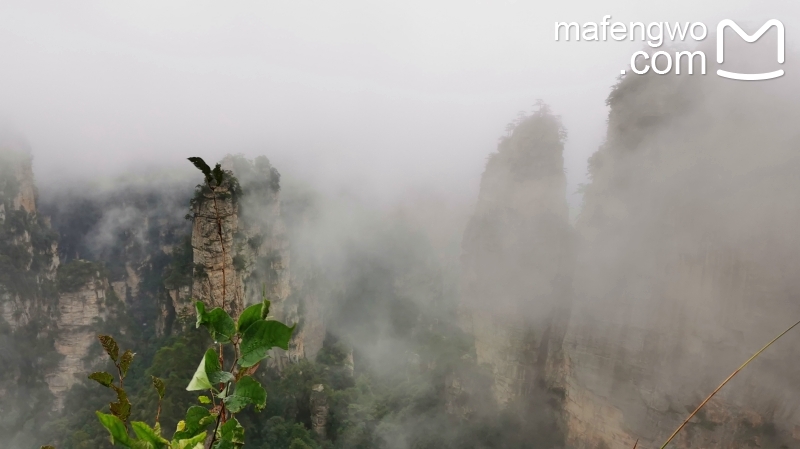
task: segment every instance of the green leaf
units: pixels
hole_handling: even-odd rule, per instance
[[[193,438],[201,433],[206,431],[208,426],[214,422],[216,418],[216,415],[210,413],[208,409],[198,406],[192,406],[187,411],[185,420],[180,422],[173,438],[175,440],[181,440]],[[181,429],[181,423],[183,423],[183,427]]]
[[[115,340],[111,336],[105,335],[98,335],[98,338],[102,346],[111,359],[115,362],[117,362],[119,355],[119,348]]]
[[[160,399],[163,399],[165,394],[165,386],[164,382],[160,378],[153,376],[151,376],[152,380],[152,383],[157,392]]]
[[[139,439],[143,441],[151,444],[154,449],[163,449],[169,447],[169,441],[165,439],[147,424],[139,421],[133,421],[131,424],[132,429]]]
[[[234,380],[234,376],[230,372],[224,371],[220,365],[218,355],[213,349],[209,349],[204,357],[205,361],[205,368],[209,381],[213,384],[227,383]]]
[[[285,350],[288,350],[288,344],[295,326],[289,327],[282,323],[277,321],[259,321],[250,325],[242,335],[242,339],[240,347],[241,356],[238,363],[243,367],[250,367],[267,357],[267,352],[274,347],[279,347]]]
[[[101,424],[107,429],[110,434],[112,444],[116,444],[118,443],[127,447],[132,447],[134,441],[129,436],[124,423],[120,419],[113,415],[101,413],[97,410],[96,414]]]
[[[102,385],[109,388],[112,384],[114,379],[110,373],[104,372],[95,372],[88,376],[89,379],[94,380]]]
[[[203,395],[198,397],[198,401],[202,404],[211,404],[212,402],[212,400],[207,396],[206,396]]]
[[[203,449],[203,443],[206,437],[207,433],[205,431],[191,438],[187,439],[183,439],[179,440],[173,439],[172,444],[172,449]]]
[[[211,383],[208,378],[205,368],[205,355],[199,365],[192,379],[186,389],[188,391],[208,390],[213,388]]]
[[[207,181],[210,182],[212,179],[211,170],[207,163],[203,159],[199,157],[191,157],[187,159],[197,168],[203,173]]]
[[[227,371],[223,371],[219,363],[218,355],[214,349],[209,348],[205,354],[192,379],[186,391],[208,390],[214,389],[214,385],[228,382],[234,380],[234,376]]]
[[[269,311],[270,303],[268,300],[264,300],[260,303],[251,305],[244,310],[238,319],[237,328],[238,332],[244,332],[251,324],[265,319]]]
[[[112,384],[110,388],[114,389],[117,395],[117,402],[113,402],[109,404],[112,414],[120,419],[124,422],[128,420],[131,410],[131,404],[124,389],[118,387]]]
[[[131,350],[127,350],[121,355],[119,366],[123,377],[125,377],[132,361],[133,361],[134,354]]]
[[[219,434],[219,441],[212,447],[216,449],[241,448],[244,444],[244,429],[235,418],[231,417],[220,427]]]
[[[222,309],[218,307],[208,312],[205,311],[205,305],[201,302],[196,302],[197,320],[197,325],[198,329],[202,325],[206,326],[215,342],[228,343],[231,341],[231,337],[236,333],[236,325],[231,317]]]
[[[249,404],[253,404],[259,412],[265,407],[267,394],[262,385],[252,377],[248,376],[243,376],[236,384],[234,392],[223,400],[228,410],[232,413],[237,413],[244,409]]]

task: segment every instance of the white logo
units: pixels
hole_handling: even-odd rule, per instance
[[[717,62],[721,64],[724,60],[724,31],[726,26],[728,26],[747,42],[752,43],[756,41],[763,35],[773,26],[777,28],[778,36],[777,62],[783,64],[785,59],[785,32],[784,25],[778,19],[773,19],[768,21],[756,32],[752,35],[748,34],[732,20],[726,19],[719,23],[717,29]],[[726,71],[721,69],[716,71],[719,76],[731,79],[749,81],[773,79],[784,75],[784,70],[779,70],[767,73],[745,74]]]

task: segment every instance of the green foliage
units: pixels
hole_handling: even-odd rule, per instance
[[[284,324],[277,321],[266,321],[262,320],[252,324],[242,333],[241,352],[239,363],[242,367],[252,367],[268,356],[267,355],[268,351],[274,347],[278,347],[287,350],[289,341],[296,326],[289,327]]]
[[[243,376],[236,384],[234,392],[230,395],[225,397],[223,401],[228,409],[232,413],[237,413],[243,410],[247,405],[252,404],[257,411],[262,411],[266,404],[267,394],[262,385],[256,380],[249,376]]]
[[[145,446],[149,446],[155,449],[164,449],[169,447],[170,442],[162,437],[160,434],[160,429],[154,429],[145,423],[140,421],[131,422],[131,426],[135,434],[141,442],[146,442]]]
[[[50,281],[42,279],[41,275],[49,271],[52,262],[57,235],[51,230],[42,216],[22,210],[14,210],[8,202],[5,206],[5,219],[0,222],[0,291],[4,290],[25,297],[47,297],[52,300],[54,291]],[[4,182],[0,174],[0,188]],[[2,196],[2,187],[0,189],[0,196]],[[0,204],[4,204],[1,197]]]
[[[176,432],[173,437],[175,439],[189,439],[206,432],[209,426],[215,422],[216,416],[210,412],[207,408],[198,406],[192,406],[187,410],[185,420],[178,423]]]
[[[205,304],[197,301],[196,306],[197,321],[196,325],[199,329],[201,325],[206,327],[211,335],[212,339],[216,342],[223,343],[231,343],[231,337],[236,333],[236,326],[232,318],[223,309],[218,307],[213,309],[209,312],[205,312]]]
[[[233,380],[233,375],[227,371],[223,371],[219,362],[218,355],[214,349],[209,348],[200,363],[191,381],[187,387],[187,391],[191,391],[212,390],[218,392],[214,385],[222,383],[226,383]]]
[[[88,378],[96,381],[105,387],[111,387],[114,380],[114,378],[110,373],[104,372],[94,372]]]
[[[117,362],[119,355],[119,348],[117,343],[112,337],[105,335],[99,335],[98,338],[100,341],[101,345],[113,362]]]
[[[241,314],[237,323],[237,329],[239,332],[243,332],[253,324],[262,320],[266,320],[269,313],[270,301],[264,299],[261,303],[250,305]]]
[[[59,266],[56,279],[58,291],[64,293],[71,292],[75,292],[83,288],[86,284],[94,279],[99,279],[106,276],[106,271],[102,264],[81,260],[75,260]]]
[[[230,171],[226,171],[222,169],[220,164],[216,164],[213,171],[202,158],[197,157],[193,157],[188,160],[203,173],[205,179],[205,184],[197,186],[195,190],[195,197],[189,202],[193,206],[199,203],[206,194],[210,193],[216,198],[225,199],[223,198],[231,197],[235,203],[242,192],[238,180]]]
[[[113,375],[106,372],[92,373],[88,378],[117,393],[117,401],[108,404],[112,414],[96,412],[97,419],[109,434],[113,444],[135,449],[200,449],[212,424],[211,449],[231,449],[243,447],[245,442],[244,429],[234,415],[243,411],[250,404],[256,412],[265,409],[267,395],[266,390],[252,375],[255,371],[254,365],[264,358],[272,347],[287,347],[294,326],[290,328],[281,323],[267,319],[270,304],[265,297],[261,303],[248,307],[236,321],[219,307],[206,312],[204,303],[197,302],[197,327],[205,326],[213,339],[220,344],[220,353],[211,347],[207,349],[186,390],[191,391],[208,391],[211,397],[204,395],[197,399],[206,406],[192,406],[187,409],[184,419],[178,422],[171,441],[163,437],[159,420],[163,401],[166,395],[166,383],[157,377],[152,376],[152,386],[159,399],[154,428],[143,421],[131,421],[130,426],[135,436],[129,434],[126,424],[131,414],[131,403],[123,386],[124,381],[133,359],[133,351],[127,350],[120,356],[120,349],[115,339],[105,335],[98,336],[102,346],[117,369],[120,378],[115,385]],[[222,364],[223,351],[222,344],[229,344],[237,356],[228,372]],[[238,356],[246,345],[248,357]],[[219,398],[218,403],[210,398]]]
[[[127,375],[128,370],[133,360],[134,354],[131,350],[126,350],[122,355],[120,359],[119,366],[120,371],[123,376]]]
[[[110,435],[112,444],[116,444],[118,443],[125,446],[130,447],[132,443],[127,431],[125,424],[121,419],[114,415],[105,414],[98,411],[96,413],[100,422],[108,431]]]
[[[165,383],[161,379],[154,376],[151,376],[153,385],[157,393],[160,400],[164,398],[165,392]]]
[[[243,446],[245,442],[244,437],[244,429],[238,421],[234,418],[231,418],[220,427],[219,438],[216,444],[212,445],[212,449],[228,449],[239,448]]]
[[[205,177],[206,182],[210,185],[212,181],[216,179],[216,172],[220,171],[219,168],[219,163],[215,168],[213,176],[212,171],[208,165],[202,158],[198,157],[191,157],[187,159],[197,168],[202,172]]]

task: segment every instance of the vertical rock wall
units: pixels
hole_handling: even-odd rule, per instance
[[[199,187],[193,204],[194,218],[192,241],[194,270],[192,294],[193,298],[214,306],[224,305],[231,313],[238,313],[245,307],[260,301],[263,295],[271,301],[271,316],[288,323],[302,322],[292,340],[289,351],[274,355],[271,363],[279,368],[287,362],[314,356],[320,349],[325,335],[321,307],[315,299],[293,295],[289,267],[290,258],[289,245],[281,213],[279,172],[263,156],[251,161],[239,156],[228,156],[220,163],[230,176],[213,194],[208,188]],[[186,314],[190,304],[176,304],[176,311],[180,306]],[[226,291],[223,296],[223,272]],[[301,302],[305,308],[301,316]]]
[[[585,204],[577,226],[581,236],[573,309],[564,346],[569,444],[573,448],[630,447],[638,437],[642,447],[657,447],[698,403],[751,354],[800,316],[800,284],[795,280],[800,261],[796,224],[800,218],[800,203],[797,199],[800,140],[794,130],[798,114],[797,101],[786,96],[793,91],[787,85],[727,83],[711,77],[640,76],[625,78],[611,93],[608,137],[605,145],[589,160],[592,182],[585,193]],[[800,422],[797,406],[798,346],[788,338],[743,371],[681,435],[674,447],[796,447],[800,442],[793,437]]]
[[[69,388],[85,377],[91,366],[103,360],[102,354],[98,352],[94,358],[90,356],[92,346],[96,345],[96,337],[95,324],[107,317],[106,293],[109,288],[107,280],[99,271],[90,274],[85,282],[72,291],[62,292],[59,297],[58,314],[56,322],[57,336],[55,340],[55,349],[61,357],[55,370],[47,376],[47,382],[51,391],[56,397],[55,409],[60,409],[64,407],[63,400]],[[80,265],[86,262],[75,261]]]
[[[463,241],[462,270],[463,277],[461,318],[464,328],[474,336],[478,364],[489,364],[493,377],[492,391],[497,402],[502,405],[527,400],[539,393],[558,388],[558,377],[548,367],[560,358],[560,351],[569,303],[569,279],[572,262],[571,235],[565,198],[566,182],[563,165],[563,132],[559,121],[544,107],[531,116],[521,120],[499,146],[497,153],[491,155],[484,172],[475,212],[467,227]]]

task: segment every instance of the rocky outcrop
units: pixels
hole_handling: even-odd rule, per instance
[[[96,325],[107,317],[106,296],[109,286],[105,277],[99,271],[89,272],[84,283],[71,291],[64,291],[59,295],[58,314],[56,322],[57,335],[54,348],[61,357],[56,369],[45,378],[56,399],[55,408],[60,410],[63,406],[63,399],[69,389],[77,382],[83,379],[92,366],[103,359],[98,352],[91,357],[91,347],[96,345]],[[76,261],[71,263],[93,265],[83,261]],[[89,270],[95,268],[90,265]]]
[[[82,259],[102,262],[106,268],[113,295],[123,303],[132,322],[156,331],[157,336],[170,333],[176,317],[173,305],[179,302],[190,303],[192,281],[191,248],[188,241],[191,226],[185,218],[185,207],[191,196],[192,183],[187,174],[176,172],[166,176],[158,176],[158,181],[144,177],[119,179],[108,185],[95,186],[72,183],[57,191],[47,190],[41,205],[43,212],[53,217],[53,227],[59,231],[59,246],[62,261]]]
[[[321,347],[325,334],[321,306],[315,297],[293,294],[289,269],[290,252],[281,210],[279,173],[263,155],[251,161],[241,156],[228,156],[220,163],[227,174],[225,182],[213,191],[206,186],[198,186],[192,205],[193,211],[192,247],[194,268],[192,297],[213,306],[225,307],[231,314],[237,314],[246,306],[259,302],[264,296],[271,301],[271,316],[288,323],[301,323],[290,344],[289,351],[276,353],[270,363],[279,368],[288,362],[315,355]],[[188,314],[193,305],[176,303],[175,309]],[[304,308],[303,317],[300,311],[301,303]]]
[[[0,233],[0,315],[5,323],[13,330],[25,325],[40,314],[48,315],[53,297],[47,293],[47,285],[54,281],[59,262],[56,239],[47,222],[36,212],[36,193],[33,177],[30,152],[26,145],[18,139],[1,136],[0,141]]]
[[[700,401],[756,350],[800,316],[800,285],[794,280],[800,264],[800,245],[795,228],[800,216],[796,192],[800,185],[798,180],[797,99],[788,98],[789,86],[781,84],[743,86],[709,77],[639,76],[625,78],[611,93],[608,140],[590,160],[591,185],[587,188],[577,227],[581,238],[573,306],[564,346],[569,448],[630,447],[638,437],[641,448],[657,447]],[[800,424],[796,380],[800,374],[797,345],[786,341],[771,348],[728,385],[702,415],[681,434],[673,447],[797,447],[796,430]]]
[[[194,271],[192,292],[195,300],[202,301],[212,307],[222,307],[232,315],[237,315],[244,309],[244,285],[233,266],[233,260],[236,255],[234,250],[233,237],[239,228],[238,205],[235,201],[236,197],[231,191],[233,187],[229,184],[218,186],[212,191],[204,186],[199,186],[193,205],[194,219],[192,233],[192,240]],[[176,310],[186,314],[193,308],[193,304],[184,304],[181,310],[176,303]]]
[[[537,396],[534,392],[557,388],[558,380],[547,367],[558,363],[569,301],[569,285],[572,262],[571,235],[565,198],[566,184],[563,165],[563,132],[559,121],[544,107],[515,124],[512,134],[501,141],[497,153],[491,155],[484,172],[475,212],[467,227],[462,246],[462,305],[460,313],[463,326],[474,338],[478,364],[490,366],[493,379],[492,392],[498,404],[505,406]],[[463,379],[454,378],[449,380],[452,391],[462,390]]]

